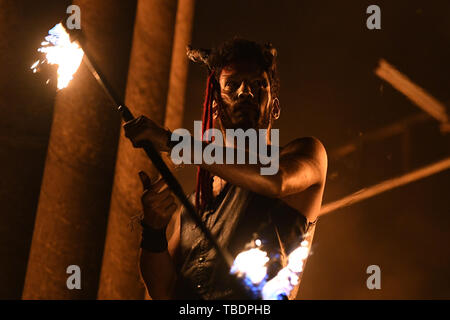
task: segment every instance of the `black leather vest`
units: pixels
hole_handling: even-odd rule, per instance
[[[202,220],[221,246],[228,249],[235,258],[238,253],[244,250],[246,245],[257,237],[264,243],[264,251],[268,252],[271,257],[282,257],[284,252],[288,254],[306,238],[311,244],[315,224],[309,223],[303,215],[280,200],[266,197],[232,185],[227,184],[215,201],[212,207],[203,214]],[[229,271],[225,264],[218,259],[215,251],[187,213],[183,210],[181,214],[181,225],[180,244],[176,266],[178,273],[178,278],[175,289],[175,299],[246,299],[231,288],[228,276]],[[282,266],[281,259],[270,259],[275,262],[269,268],[269,273],[276,273]]]

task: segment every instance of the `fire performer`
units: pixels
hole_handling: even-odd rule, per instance
[[[199,164],[196,192],[191,196],[202,219],[222,247],[226,248],[235,256],[247,246],[259,247],[270,253],[266,276],[269,280],[278,270],[286,265],[287,255],[302,242],[310,246],[321,205],[326,180],[327,158],[325,149],[318,139],[311,137],[297,138],[279,149],[279,171],[273,175],[261,175],[262,164]],[[179,208],[169,190],[162,179],[151,182],[147,174],[140,172],[140,177],[144,187],[142,198],[144,217],[142,221],[143,235],[140,265],[142,277],[152,298],[157,299],[235,299],[244,298],[231,288],[228,276],[230,272],[224,262],[219,262],[214,249],[183,209]],[[270,145],[272,124],[279,118],[281,109],[278,97],[279,83],[276,67],[276,50],[270,45],[262,45],[242,39],[233,39],[212,50],[187,50],[191,59],[205,64],[209,71],[203,118],[203,132],[213,127],[225,133],[226,129],[267,129],[266,141]],[[124,124],[126,135],[137,148],[143,140],[149,140],[160,152],[170,152],[173,145],[170,138],[171,133],[146,117],[142,116]],[[288,298],[296,298],[299,281],[290,293]],[[250,150],[246,149],[246,160]]]

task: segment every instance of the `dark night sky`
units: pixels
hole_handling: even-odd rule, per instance
[[[280,97],[282,112],[276,127],[280,129],[281,145],[301,136],[315,136],[323,142],[329,153],[348,142],[360,139],[371,131],[422,111],[405,97],[373,74],[379,59],[384,58],[448,107],[450,103],[450,34],[450,1],[287,1],[237,0],[219,1],[197,0],[192,46],[208,48],[236,35],[261,42],[270,42],[277,48],[281,87]],[[386,193],[321,218],[317,226],[312,255],[304,273],[299,297],[307,299],[411,299],[450,298],[450,196],[450,170]],[[35,49],[46,31],[53,26],[67,6],[68,1],[46,0],[47,6],[54,5],[45,16],[32,14],[40,7],[35,3],[29,5],[25,21],[13,21],[14,15],[8,15],[8,25],[16,25],[17,41],[13,43],[2,43],[4,36],[0,29],[0,57],[3,68],[0,74],[0,106],[5,114],[0,119],[1,165],[0,198],[3,213],[0,217],[0,235],[8,230],[2,228],[32,231],[32,216],[36,209],[52,114],[54,91],[32,76],[27,67],[33,62]],[[401,135],[377,142],[360,144],[358,150],[349,156],[338,160],[330,159],[324,204],[383,180],[447,157],[450,149],[450,135],[441,135],[437,121],[431,119],[410,130],[411,146],[405,161]],[[192,130],[194,120],[200,120],[206,73],[200,66],[190,64],[184,127]],[[17,248],[27,248],[31,239],[17,236],[13,245],[2,243],[0,258],[16,256],[15,261],[27,261],[27,251],[18,252]],[[367,30],[366,25],[366,7],[375,3],[381,7],[381,30]],[[366,267],[373,264],[381,267],[382,290],[366,289]],[[183,169],[178,174],[186,191],[190,192],[194,184],[194,170]],[[18,282],[24,280],[6,276],[17,268],[25,269],[26,263],[17,266],[12,263],[2,269],[5,281]],[[8,214],[18,212],[22,215],[13,226],[8,225]],[[17,150],[17,143],[25,143],[29,148]],[[17,286],[14,296],[21,296]],[[13,197],[7,192],[15,189]]]

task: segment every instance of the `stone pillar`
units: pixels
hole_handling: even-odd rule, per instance
[[[195,0],[179,0],[176,19],[175,34],[174,39],[169,87],[169,91],[167,101],[167,106],[165,122],[165,126],[172,130],[179,128],[182,126],[185,101],[185,96],[187,80],[188,68],[189,62],[186,55],[186,48],[191,42],[193,24],[195,7]]]
[[[0,109],[2,113],[0,121],[0,300],[21,298],[34,223],[52,118],[54,91],[42,81],[39,74],[33,74],[29,68],[36,58],[36,50],[50,26],[49,21],[57,21],[68,5],[68,1],[52,0],[43,0],[38,3],[22,0],[0,0],[0,59],[1,63],[0,82]]]
[[[195,10],[195,0],[181,0],[178,4],[172,59],[169,89],[165,122],[165,127],[174,130],[183,126],[183,117],[185,113],[185,102],[187,81],[189,61],[186,55],[186,48],[191,42]],[[166,163],[180,183],[188,193],[191,192],[190,188],[192,184],[192,179],[196,174],[196,168],[179,166],[177,167],[170,161],[169,154],[163,154]]]
[[[120,117],[83,63],[72,83],[57,95],[45,168],[23,294],[23,299],[95,299],[97,293],[115,160],[120,123]],[[81,25],[85,38],[86,47],[112,85],[120,96],[124,96],[136,3],[132,1],[114,0],[79,0],[73,2],[81,7]],[[69,265],[78,265],[81,269],[81,290],[69,290],[66,285],[66,281],[69,276],[66,272]]]
[[[142,150],[134,149],[131,144],[124,136],[122,130],[119,145],[111,203],[98,297],[100,299],[145,299],[144,287],[140,279],[138,267],[138,261],[140,234],[137,227],[131,232],[130,225],[131,218],[141,213],[140,197],[142,189],[138,176],[139,170],[145,170],[152,175],[154,171],[150,166],[150,161]],[[177,6],[177,0],[138,0],[136,19],[126,94],[126,104],[136,116],[143,114],[163,125],[168,92],[172,50]]]

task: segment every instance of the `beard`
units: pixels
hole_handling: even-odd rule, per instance
[[[263,124],[264,125],[267,121],[261,117],[260,107],[257,105],[248,101],[240,101],[230,105],[223,102],[219,105],[220,114],[219,118],[223,128],[226,129],[241,129],[246,130],[251,128],[256,129],[264,128]]]

